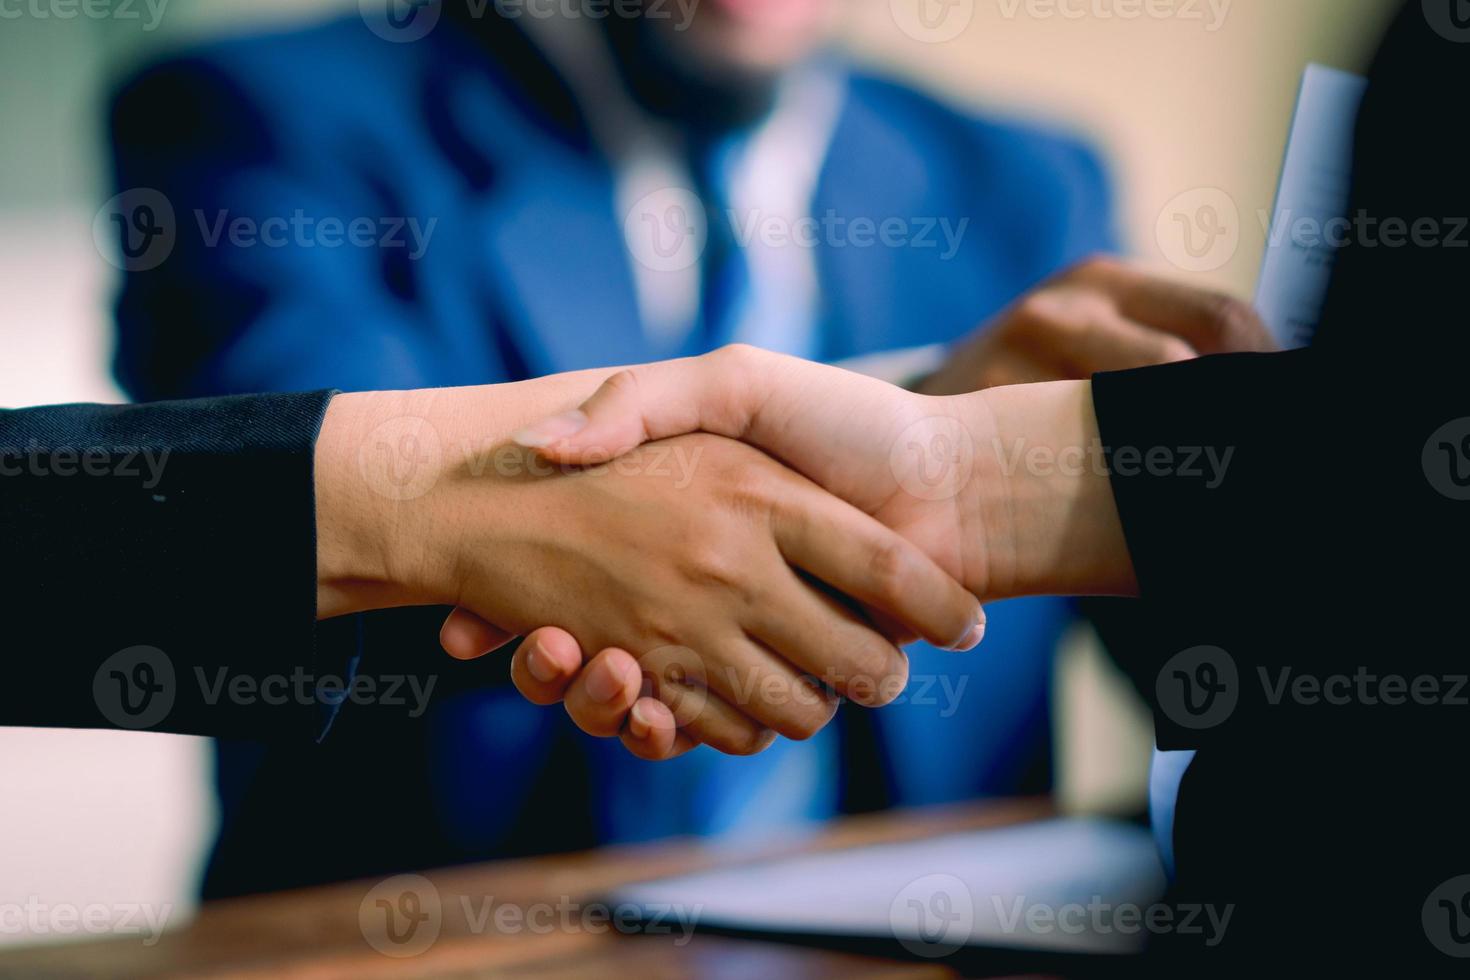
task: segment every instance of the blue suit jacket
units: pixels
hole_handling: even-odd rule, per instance
[[[161,267],[129,275],[118,305],[117,375],[136,398],[321,388],[366,389],[483,383],[669,356],[645,337],[613,195],[613,176],[561,80],[510,23],[465,21],[450,13],[420,42],[387,44],[354,18],[273,37],[228,40],[150,69],[123,88],[112,114],[118,186],[158,188],[173,203],[178,241]],[[986,646],[968,658],[915,647],[912,686],[898,705],[756,759],[728,760],[704,751],[655,768],[572,732],[561,713],[524,706],[506,686],[503,658],[450,674],[435,650],[433,617],[408,611],[368,618],[364,662],[380,672],[396,658],[417,673],[445,670],[435,707],[422,718],[351,705],[324,746],[258,759],[244,746],[221,749],[225,824],[206,891],[221,894],[477,857],[663,834],[723,832],[829,813],[848,802],[916,804],[1045,789],[1050,779],[1047,707],[1051,652],[1068,617],[1063,603],[1031,599],[994,608]],[[820,357],[829,359],[958,339],[1060,267],[1113,245],[1106,180],[1098,161],[1077,142],[1027,126],[971,118],[896,83],[852,74],[815,195],[814,215],[969,220],[957,254],[938,248],[818,247]],[[341,839],[296,843],[279,813],[303,803],[340,816]],[[371,218],[377,245],[329,244],[329,236],[291,232],[289,222]],[[231,241],[230,220],[276,220],[271,243]],[[414,256],[410,220],[429,233],[425,254]]]

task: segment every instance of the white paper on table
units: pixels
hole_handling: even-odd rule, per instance
[[[1367,88],[1366,78],[1315,64],[1308,66],[1301,85],[1272,216],[1255,303],[1265,323],[1283,348],[1305,347],[1315,334],[1324,306],[1337,247],[1351,234],[1348,219],[1352,157],[1357,115]]]
[[[895,844],[813,854],[632,885],[612,895],[612,901],[640,906],[649,922],[657,916],[719,929],[831,938],[895,939],[901,942],[1091,954],[1125,954],[1140,951],[1146,938],[1122,905],[1145,911],[1164,894],[1165,881],[1152,837],[1146,829],[1126,823],[1090,818],[1053,820]]]

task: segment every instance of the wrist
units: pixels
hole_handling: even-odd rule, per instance
[[[459,604],[465,580],[467,538],[471,533],[482,551],[513,535],[518,508],[524,509],[524,499],[512,496],[527,472],[526,452],[511,444],[512,433],[534,422],[572,408],[584,401],[612,371],[593,370],[510,384],[338,395],[329,406],[317,443],[316,466],[318,541],[318,616],[323,618],[369,609],[408,605]]]
[[[417,392],[375,392],[337,395],[328,406],[316,447],[315,466],[319,619],[372,609],[439,601],[441,591],[423,526],[427,504],[425,499],[443,475],[443,454],[428,415],[412,403]]]
[[[1135,595],[1138,588],[1115,502],[1088,381],[1023,385],[990,389],[960,398],[972,431],[985,434],[976,447],[976,471],[962,503],[971,540],[984,541],[989,599],[1031,595]]]

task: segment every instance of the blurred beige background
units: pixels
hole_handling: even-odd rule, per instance
[[[1076,0],[948,0],[853,0],[842,33],[860,58],[922,83],[963,104],[1052,121],[1090,135],[1109,155],[1119,184],[1124,232],[1134,255],[1169,268],[1154,229],[1167,203],[1191,189],[1220,188],[1240,206],[1240,245],[1226,264],[1196,277],[1250,295],[1266,234],[1255,214],[1269,209],[1298,78],[1308,60],[1358,69],[1392,7],[1392,0]],[[97,206],[108,196],[100,130],[104,90],[118,71],[162,49],[202,35],[357,9],[351,0],[171,0],[153,31],[135,21],[20,17],[0,19],[0,174],[0,405],[118,397],[105,369],[110,348],[107,307],[115,281],[91,243],[91,222]],[[0,904],[27,900],[177,903],[173,921],[183,920],[214,816],[206,742],[164,736],[0,730],[0,840]],[[1082,808],[1136,799],[1144,784],[1150,733],[1127,689],[1081,633],[1064,652],[1059,768],[1067,801]],[[939,31],[955,35],[941,43],[914,15],[920,1],[948,14]],[[1124,18],[1124,13],[1143,8],[1176,10],[1177,16]],[[22,934],[0,934],[0,943],[35,939]],[[51,655],[51,651],[12,651],[12,655]]]

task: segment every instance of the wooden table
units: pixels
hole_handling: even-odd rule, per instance
[[[0,953],[0,978],[161,977],[357,978],[530,976],[637,979],[666,977],[767,978],[840,976],[850,980],[873,977],[947,977],[954,972],[943,963],[859,955],[800,945],[700,933],[681,946],[670,937],[546,926],[498,931],[492,920],[467,918],[462,908],[483,909],[491,895],[495,906],[585,906],[619,885],[638,880],[792,853],[846,848],[1039,819],[1051,815],[1050,803],[1040,800],[1019,800],[936,810],[903,811],[842,821],[799,843],[736,852],[683,841],[468,866],[424,873],[442,903],[441,929],[429,948],[408,957],[385,956],[370,944],[380,926],[368,894],[379,881],[356,882],[207,904],[190,926],[168,933],[150,948],[134,937]]]

